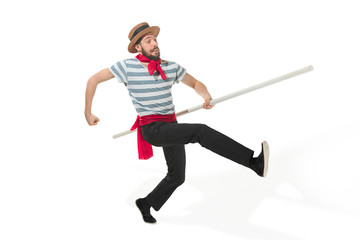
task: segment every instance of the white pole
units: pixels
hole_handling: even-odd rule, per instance
[[[308,72],[313,70],[313,66],[309,65],[311,66],[305,67],[300,69],[283,75],[269,80],[238,91],[226,95],[212,100],[209,105],[214,105],[216,104],[233,98],[239,96],[256,90],[282,81]],[[196,111],[202,109],[202,104],[199,105],[177,113],[176,114],[177,117]],[[120,137],[131,133],[136,131],[132,131],[129,130],[113,135],[114,140],[115,139]]]

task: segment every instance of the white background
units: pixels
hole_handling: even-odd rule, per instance
[[[3,1],[0,5],[1,43],[0,48],[0,112],[1,116],[0,133],[1,142],[0,163],[0,239],[188,239],[205,238],[229,239],[359,239],[360,208],[359,107],[359,86],[360,38],[358,33],[360,17],[356,1],[232,1],[228,0],[218,1],[38,1]],[[196,144],[187,146],[187,180],[159,212],[152,212],[159,222],[154,226],[143,223],[134,203],[135,199],[145,196],[166,175],[166,167],[161,148],[155,148],[155,157],[148,161],[137,161],[136,134],[113,140],[111,135],[130,128],[136,116],[125,87],[114,79],[98,86],[92,112],[102,120],[96,127],[87,126],[83,113],[86,83],[89,77],[119,60],[135,56],[127,52],[128,33],[132,27],[143,21],[160,26],[159,44],[163,59],[176,61],[187,69],[189,73],[206,84],[214,98],[310,65],[314,65],[314,71],[220,104],[210,111],[202,110],[180,118],[180,122],[204,123],[226,134],[259,153],[261,141],[266,140],[270,143],[270,164],[268,178],[262,179],[252,172],[212,153]],[[173,92],[177,111],[203,103],[202,99],[184,84],[174,85]]]

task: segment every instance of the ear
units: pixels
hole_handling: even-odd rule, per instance
[[[139,52],[141,52],[142,48],[141,48],[140,44],[137,44],[133,47]]]

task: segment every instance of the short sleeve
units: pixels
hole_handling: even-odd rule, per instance
[[[187,70],[186,72],[186,69],[179,65],[178,64],[176,71],[176,77],[175,82],[178,83],[183,79],[186,74]]]
[[[109,68],[110,71],[120,83],[125,83],[123,84],[127,85],[127,78],[126,65],[124,59],[123,61],[119,61],[113,65]]]

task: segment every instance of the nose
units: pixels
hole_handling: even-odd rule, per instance
[[[153,45],[154,49],[156,47],[158,47],[158,45],[157,41],[153,40]]]

